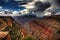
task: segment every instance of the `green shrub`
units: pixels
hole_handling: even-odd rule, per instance
[[[17,38],[20,39],[21,35],[16,26],[10,27],[9,25],[8,28],[7,26],[5,30],[2,31],[9,31],[10,34],[12,39],[10,40],[16,40]]]
[[[30,36],[28,36],[22,39],[23,40],[34,40],[34,38]]]

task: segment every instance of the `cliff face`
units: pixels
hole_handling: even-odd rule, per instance
[[[21,39],[21,37],[24,37],[27,36],[27,34],[30,34],[23,28],[23,26],[15,21],[12,17],[0,17],[0,30],[2,32],[2,35],[1,36],[2,36],[2,40],[20,40]],[[9,34],[6,34],[7,36],[6,36],[3,38],[3,36],[2,35],[5,35],[4,32],[8,32]],[[9,37],[8,35],[10,35]],[[21,35],[22,35],[22,36]],[[21,37],[20,36],[21,36]],[[1,40],[1,39],[0,40]]]
[[[37,37],[41,39],[42,40],[56,40],[60,39],[59,34],[60,36],[60,34],[56,33],[59,31],[60,31],[60,16],[52,16],[48,17],[40,19],[34,20],[24,25],[28,25],[28,29],[29,27],[28,31],[35,37]]]
[[[26,23],[24,25],[23,24],[22,25],[20,23],[18,23],[12,17],[0,17],[0,30],[1,32],[6,32],[7,31],[9,34],[8,34],[9,36],[7,37],[6,35],[5,38],[3,38],[4,39],[6,38],[8,40],[10,38],[11,40],[21,40],[22,36],[23,38],[29,35],[38,40],[57,40],[60,39],[59,35],[60,36],[60,16],[50,16],[50,17],[46,17],[46,18],[45,17],[40,19],[32,20],[32,21],[30,21],[30,22]],[[2,34],[4,35],[3,33]],[[3,36],[2,37],[3,37]]]

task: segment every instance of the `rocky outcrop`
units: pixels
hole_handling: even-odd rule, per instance
[[[32,36],[37,37],[38,37],[42,40],[57,40],[59,37],[60,39],[59,35],[57,35],[57,39],[56,36],[53,36],[57,34],[56,32],[59,30],[60,30],[60,21],[59,23],[60,16],[51,16],[49,17],[43,18],[35,20],[32,21],[24,25],[28,25],[28,28],[30,28],[30,30],[28,29],[32,35]],[[27,27],[26,26],[26,28],[27,28]]]
[[[9,32],[0,32],[0,40],[11,40],[11,36],[9,36]]]
[[[59,40],[60,39],[60,15],[57,16],[44,17],[40,19],[36,19],[36,20],[29,21],[28,23],[26,23],[24,25],[22,24],[22,25],[14,20],[12,17],[0,17],[0,32],[2,32],[2,33],[0,37],[3,37],[2,35],[4,35],[4,38],[2,40],[8,40],[10,38],[10,40],[12,40],[13,38],[15,38],[16,35],[16,40],[21,40],[21,37],[23,37],[23,38],[29,35],[38,40]],[[6,36],[5,33],[3,33],[4,32],[8,31],[9,33],[6,33]],[[17,34],[19,34],[17,35]],[[13,36],[12,36],[13,35]],[[19,35],[20,35],[20,36]],[[18,36],[18,37],[17,37]],[[15,40],[15,39],[14,39]]]
[[[23,26],[15,21],[12,17],[0,17],[0,40],[1,40],[1,37],[2,37],[2,40],[20,40],[21,38],[20,37],[17,37],[17,36],[21,36],[21,37],[24,36],[24,37],[27,36],[29,33],[23,28]],[[16,39],[15,36],[16,36]],[[23,35],[21,36],[21,35]],[[8,32],[7,32],[8,31]],[[16,34],[16,35],[15,34]],[[15,38],[15,39],[14,38]]]

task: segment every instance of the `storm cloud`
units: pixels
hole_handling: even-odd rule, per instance
[[[52,6],[51,5],[53,6],[60,7],[60,0],[47,0],[43,1],[37,1],[35,4],[36,8],[35,11],[44,11],[48,8]]]
[[[48,2],[42,3],[44,2],[38,1],[35,3],[36,8],[35,11],[44,11],[49,7],[52,5]]]
[[[60,6],[60,0],[54,0],[52,1],[56,6]]]

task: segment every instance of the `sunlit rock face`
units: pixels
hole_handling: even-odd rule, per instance
[[[60,38],[59,36],[60,35],[56,33],[59,29],[60,31],[60,22],[58,21],[60,18],[59,16],[51,16],[49,17],[40,19],[34,20],[30,22],[29,21],[26,25],[25,23],[25,27],[29,26],[27,27],[29,28],[28,30],[35,38],[36,36],[42,40],[56,40]],[[57,38],[56,39],[56,37],[57,37]]]
[[[6,16],[5,17],[2,17],[0,16],[0,40],[2,39],[2,40],[10,40],[17,36],[16,35],[14,35],[14,33],[16,33],[16,32],[20,34],[21,31],[21,35],[23,35],[21,37],[23,36],[23,37],[26,37],[27,35],[30,35],[30,33],[29,34],[27,30],[25,30],[25,28],[23,27],[24,26],[14,20],[12,17],[6,17]],[[13,31],[14,33],[12,34],[10,33],[10,31]],[[14,36],[12,37],[13,34]],[[12,29],[10,30],[10,29]],[[18,37],[16,39],[18,38]],[[17,28],[17,29],[16,29]],[[15,32],[14,32],[15,31]],[[20,35],[19,35],[20,36]],[[20,37],[19,37],[20,38]]]

